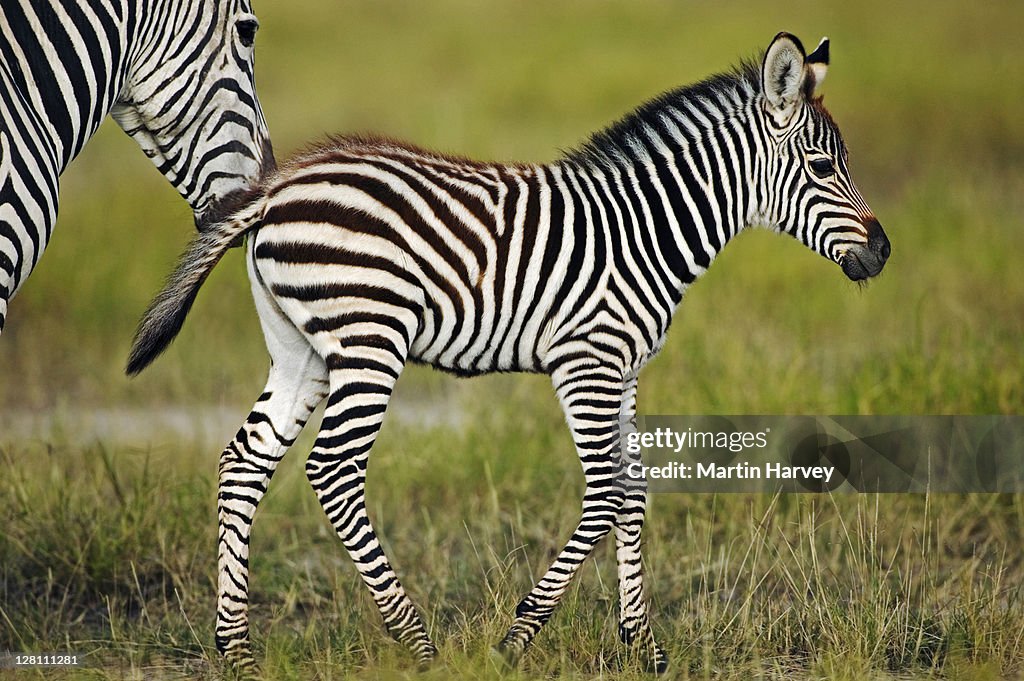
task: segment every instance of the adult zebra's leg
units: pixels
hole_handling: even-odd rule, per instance
[[[552,613],[582,563],[612,528],[623,502],[624,494],[620,484],[619,427],[618,421],[623,384],[621,373],[613,368],[599,365],[590,357],[568,361],[552,372],[552,380],[566,416],[582,464],[586,485],[580,521],[567,543],[544,575],[518,605],[514,622],[499,646],[506,659],[515,662]]]
[[[6,318],[9,300],[13,294],[13,281],[15,266],[11,253],[17,250],[15,223],[16,217],[14,203],[17,197],[12,181],[12,167],[9,137],[5,131],[0,130],[0,336],[2,333]],[[0,69],[0,86],[8,92],[13,92],[11,79],[3,77],[7,74],[4,69]],[[9,113],[0,101],[0,115]]]
[[[406,344],[395,340],[393,330],[386,327],[374,328],[375,323],[367,321],[353,325],[359,332],[337,335],[338,344],[327,358],[330,381],[330,393],[319,435],[306,465],[307,476],[328,518],[337,532],[374,600],[391,635],[412,650],[421,664],[428,662],[437,652],[413,603],[406,594],[381,546],[367,513],[365,502],[365,483],[368,458],[381,424],[395,383],[403,367],[408,350]]]
[[[640,453],[630,453],[623,445],[621,452],[625,498],[615,520],[616,555],[619,592],[619,634],[622,641],[635,652],[645,654],[651,670],[661,673],[667,670],[667,659],[655,640],[650,623],[646,596],[644,592],[641,550],[641,535],[644,522],[647,498],[647,483],[645,478],[632,478],[624,473],[632,463],[641,463]],[[624,439],[627,432],[635,431],[637,378],[627,380],[621,403],[620,420],[620,438]]]
[[[0,333],[5,325],[10,302],[33,269],[46,247],[56,220],[58,199],[59,175],[56,156],[38,117],[25,107],[25,101],[18,98],[19,89],[0,63],[0,92],[16,98],[10,101],[0,94]],[[15,158],[25,161],[28,165],[13,162]],[[4,127],[10,122],[14,127]]]
[[[326,372],[323,361],[304,338],[264,295],[261,286],[253,288],[272,364],[266,386],[245,422],[220,456],[218,503],[218,601],[215,638],[218,651],[230,662],[243,671],[255,668],[249,638],[248,613],[248,575],[249,539],[254,513],[280,460],[301,431],[312,411],[327,393]]]

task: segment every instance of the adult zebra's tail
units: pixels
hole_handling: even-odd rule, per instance
[[[255,200],[217,224],[210,227],[193,240],[184,253],[162,289],[153,300],[139,323],[129,356],[126,372],[129,376],[137,375],[168,347],[180,330],[200,288],[223,255],[242,236],[259,225],[263,214],[263,201]]]

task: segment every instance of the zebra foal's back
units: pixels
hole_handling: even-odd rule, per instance
[[[544,368],[540,336],[554,327],[553,307],[565,278],[555,274],[564,271],[576,236],[565,232],[563,201],[552,201],[553,180],[559,173],[543,167],[488,164],[438,155],[387,140],[341,138],[289,164],[266,188],[262,216],[253,249],[256,272],[296,324],[315,333],[335,334],[340,326],[386,313],[403,320],[393,328],[411,359],[464,375],[499,370],[537,371]]]

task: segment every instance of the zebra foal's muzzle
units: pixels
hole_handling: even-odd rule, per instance
[[[841,267],[848,278],[853,281],[861,281],[875,276],[881,272],[891,252],[891,247],[888,239],[878,220],[873,217],[864,221],[867,237],[866,244],[855,244],[850,246],[843,255],[841,262]]]

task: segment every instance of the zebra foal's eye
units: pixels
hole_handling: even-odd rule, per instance
[[[237,22],[236,26],[240,42],[245,46],[249,47],[253,45],[259,24],[255,19],[244,19]]]
[[[809,161],[809,167],[814,174],[820,178],[825,178],[833,175],[835,171],[834,166],[831,160],[827,158],[817,158]]]

